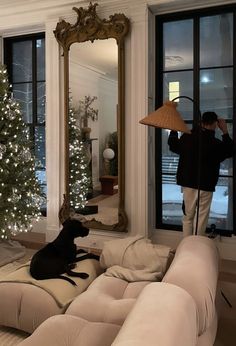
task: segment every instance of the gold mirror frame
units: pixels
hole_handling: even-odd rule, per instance
[[[124,206],[125,204],[125,78],[125,62],[124,39],[129,31],[129,19],[123,14],[118,14],[110,15],[108,20],[104,19],[100,19],[96,12],[97,3],[94,4],[90,3],[87,9],[80,7],[81,8],[72,7],[77,14],[77,19],[76,23],[72,25],[64,20],[58,21],[54,34],[59,44],[63,48],[64,64],[64,118],[65,140],[65,191],[63,204],[59,212],[59,219],[62,224],[70,215],[69,186],[69,96],[69,52],[70,46],[74,43],[81,43],[87,41],[102,40],[112,38],[116,40],[118,47],[118,105],[117,109],[118,119],[118,182],[119,190],[118,223],[111,225],[104,224],[94,219],[85,222],[86,226],[90,228],[121,232],[126,232],[128,221]]]

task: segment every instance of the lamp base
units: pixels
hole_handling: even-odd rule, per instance
[[[216,238],[218,235],[226,237],[232,237],[233,233],[232,231],[220,230],[217,229],[215,224],[211,224],[210,229],[206,229],[206,234],[208,234],[208,237],[211,238]]]

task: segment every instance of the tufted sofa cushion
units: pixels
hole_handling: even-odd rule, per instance
[[[117,278],[107,276],[103,274],[94,280],[87,290],[74,300],[68,308],[66,314],[77,316],[90,321],[114,323],[120,325],[122,325],[127,315],[130,311],[143,288],[151,282],[147,281],[144,281],[128,283],[127,281]]]
[[[127,317],[122,327],[114,324],[102,322],[91,322],[78,317],[67,315],[53,316],[46,321],[28,338],[18,345],[20,346],[112,346],[141,346],[145,345],[152,346],[171,346],[176,345],[187,346],[195,346],[197,338],[197,314],[195,302],[189,294],[184,290],[174,285],[163,283],[151,283],[145,287],[139,296],[133,308]]]
[[[186,291],[181,288],[171,284],[157,282],[147,285],[143,290],[138,298],[136,303],[129,314],[116,338],[111,346],[141,346],[145,345],[152,346],[195,346],[197,341],[197,315],[196,306],[194,300]]]
[[[77,317],[66,315],[58,315],[50,318],[41,324],[35,332],[29,337],[19,344],[19,346],[95,346],[110,346],[115,338],[120,328],[120,326],[105,323],[89,322],[83,319]]]
[[[217,317],[215,306],[219,256],[214,241],[200,236],[191,236],[184,239],[178,247],[175,257],[162,282],[137,282],[129,283],[119,278],[110,277],[103,274],[93,281],[90,287],[72,302],[65,315],[52,317],[43,323],[29,338],[22,342],[19,346],[106,346],[171,346],[175,345],[188,346],[209,346],[214,344],[217,327]]]
[[[16,328],[31,333],[46,319],[51,316],[62,313],[63,309],[58,306],[52,296],[47,293],[47,292],[36,286],[23,283],[0,283],[0,324],[6,326]]]
[[[78,278],[73,278],[77,282],[77,286],[74,286],[64,280],[58,279],[38,280],[30,279],[29,281],[25,280],[21,281],[17,279],[19,274],[16,274],[27,267],[22,267],[6,276],[0,280],[0,325],[12,327],[31,333],[47,318],[54,315],[64,313],[70,302],[88,287],[92,280],[94,280],[102,271],[99,262],[93,259],[88,259],[78,263],[74,271],[83,271],[89,274],[89,278],[85,280]]]

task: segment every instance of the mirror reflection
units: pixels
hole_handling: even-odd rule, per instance
[[[70,204],[76,214],[83,214],[86,219],[90,220],[94,219],[107,225],[112,225],[118,222],[119,191],[118,180],[118,121],[117,117],[118,91],[118,47],[115,39],[110,38],[106,40],[96,40],[93,42],[88,41],[71,45],[69,52],[69,184]]]
[[[88,219],[84,223],[90,228],[121,232],[126,232],[128,221],[125,209],[125,37],[129,31],[129,19],[122,13],[111,14],[108,19],[101,19],[96,12],[97,3],[90,3],[87,9],[72,7],[78,17],[74,25],[63,20],[59,21],[54,32],[56,38],[62,49],[64,76],[64,142],[65,148],[64,157],[65,169],[64,173],[65,183],[65,189],[63,203],[59,211],[59,219],[62,224],[68,217],[82,214]]]

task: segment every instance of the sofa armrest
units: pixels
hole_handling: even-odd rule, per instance
[[[195,303],[191,296],[184,290],[172,284],[162,283],[161,282],[148,284],[143,290],[137,300],[133,308],[127,317],[120,331],[111,346],[143,346],[144,344],[150,346],[165,346],[182,345],[195,346],[197,341],[197,312]]]
[[[186,290],[193,298],[197,306],[199,323],[198,330],[198,334],[201,335],[208,329],[215,317],[216,312],[215,305],[217,286],[219,267],[219,256],[217,248],[213,240],[203,236],[188,236],[182,240],[178,247],[173,261],[169,269],[166,273],[163,279],[163,282],[174,284]]]

